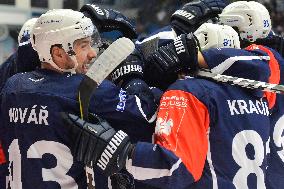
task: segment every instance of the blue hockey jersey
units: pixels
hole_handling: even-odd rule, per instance
[[[270,147],[270,153],[267,171],[267,188],[271,188],[275,189],[282,188],[284,181],[284,148],[283,138],[284,126],[283,122],[284,108],[284,94],[267,93],[265,94],[269,97],[271,113],[270,118],[271,122],[270,141],[269,145]],[[245,65],[251,64],[252,65],[256,62],[252,61],[245,61],[239,59],[245,59],[241,56],[237,57],[229,56],[225,59],[221,60],[216,50],[210,49],[203,53],[206,58],[206,54],[215,54],[215,58],[220,61],[209,62],[209,66],[211,70],[216,73],[223,73],[227,75],[232,75],[237,77],[241,77],[249,79],[256,79],[254,70],[251,70],[251,72],[244,72]],[[262,78],[259,80],[276,84],[284,84],[284,79],[283,75],[284,71],[284,61],[280,54],[271,48],[253,45],[247,48],[251,52],[256,52],[261,53],[265,56],[269,56],[270,60],[271,61],[267,61],[269,68],[269,79]],[[228,59],[235,59],[234,63],[229,63]]]
[[[275,189],[282,188],[284,184],[284,142],[283,138],[284,134],[284,95],[282,94],[277,94],[276,99],[275,105],[273,108],[271,116],[271,123],[272,127],[270,139],[270,162],[269,160],[267,183],[268,188]],[[284,85],[284,63],[283,59],[278,56],[275,57],[280,61],[278,61],[280,68],[280,84]]]
[[[3,140],[3,147],[9,161],[10,182],[9,187],[22,189],[35,187],[47,189],[52,188],[86,188],[86,174],[83,165],[79,162],[74,161],[69,148],[71,142],[61,120],[59,113],[63,111],[79,114],[79,107],[77,93],[77,89],[84,75],[61,74],[50,70],[37,70],[33,72],[16,74],[8,80],[1,93],[1,118],[0,133]],[[91,98],[90,107],[90,112],[95,113],[111,122],[115,122],[118,127],[115,129],[124,129],[130,136],[139,137],[148,141],[153,132],[153,128],[147,127],[152,117],[154,121],[155,116],[156,106],[153,100],[145,98],[141,99],[134,95],[130,95],[125,91],[117,87],[109,81],[105,80],[97,89]]]
[[[270,131],[269,104],[261,91],[244,89],[226,84],[221,84],[202,79],[192,78],[176,81],[164,94],[160,104],[155,131],[155,140],[156,144],[138,143],[135,150],[134,158],[127,161],[127,169],[136,179],[154,186],[166,188],[219,188],[223,189],[238,188],[265,188],[265,184],[267,161],[267,149]],[[239,50],[235,50],[243,53],[239,55],[250,56],[253,60],[253,66],[246,64],[248,66],[242,68],[243,72],[254,70],[254,79],[259,80],[267,80],[270,74],[267,62],[262,59],[267,54],[252,53]],[[216,52],[222,57],[222,54],[226,54],[227,49],[215,49],[216,51],[212,53],[208,52],[205,56],[208,60],[217,62],[221,59],[213,59]],[[258,56],[259,58],[252,58]]]

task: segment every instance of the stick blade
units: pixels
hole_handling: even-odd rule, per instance
[[[98,86],[114,69],[124,60],[134,51],[135,46],[133,42],[129,39],[124,37],[120,38],[112,43],[98,58],[89,69],[86,75],[91,79],[97,83]]]

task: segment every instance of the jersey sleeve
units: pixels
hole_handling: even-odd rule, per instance
[[[128,164],[128,169],[134,176],[134,178],[155,186],[158,186],[164,183],[166,188],[170,187],[182,188],[191,184],[194,182],[199,180],[202,174],[205,163],[206,156],[208,148],[208,139],[207,134],[210,122],[208,109],[200,100],[191,93],[179,90],[168,90],[163,96],[161,100],[155,130],[155,141],[156,145],[138,143],[136,147],[135,154],[133,161]],[[145,170],[144,174],[140,174]],[[175,186],[179,184],[180,187]]]
[[[145,123],[152,123],[156,119],[157,103],[159,103],[155,101],[154,95],[147,95],[143,92],[146,90],[132,90],[130,93],[123,89],[118,87],[111,82],[106,79],[97,89],[92,97],[90,107],[91,111],[108,120],[125,121],[141,121]]]

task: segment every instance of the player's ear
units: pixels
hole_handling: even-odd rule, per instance
[[[54,63],[63,62],[64,60],[62,59],[65,59],[66,53],[63,48],[59,45],[53,45],[50,50],[50,53]]]

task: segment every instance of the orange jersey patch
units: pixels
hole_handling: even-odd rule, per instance
[[[172,90],[166,92],[161,99],[155,131],[155,143],[159,144],[175,153],[179,157],[180,157],[187,168],[194,177],[195,181],[199,180],[202,174],[208,148],[208,140],[207,133],[209,126],[209,113],[206,106],[194,96],[190,93],[178,90]]]

